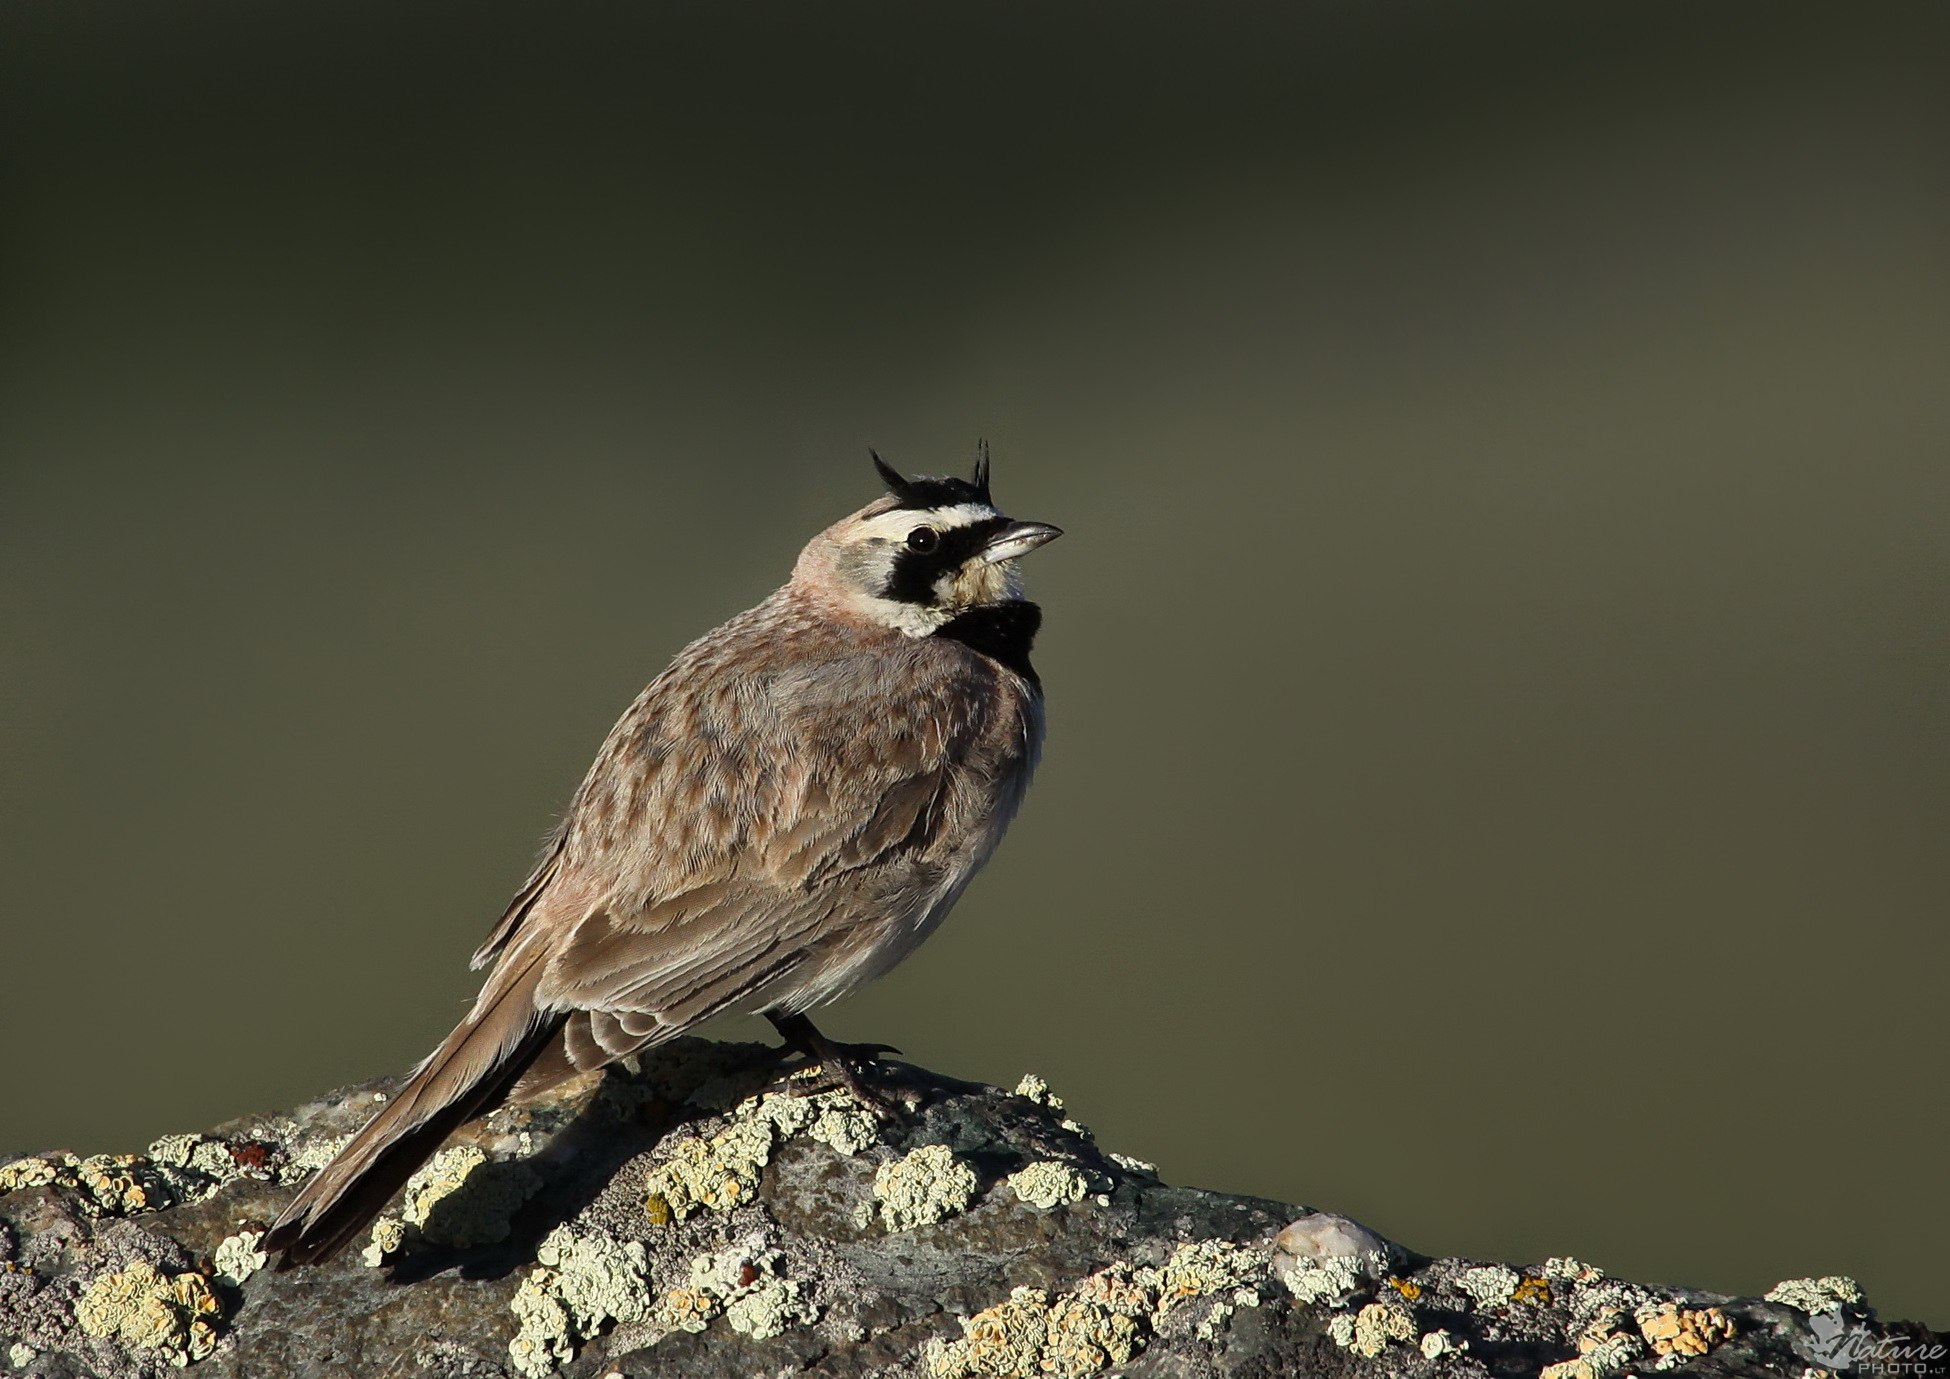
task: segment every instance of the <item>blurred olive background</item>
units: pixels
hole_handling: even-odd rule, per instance
[[[0,376],[0,869],[6,878],[0,1146],[124,1148],[414,1062],[472,996],[466,963],[617,712],[680,644],[773,588],[810,532],[874,496],[866,445],[913,470],[963,469],[987,436],[1004,506],[1071,532],[1029,563],[1053,723],[1043,775],[1013,836],[941,935],[889,980],[830,1012],[829,1028],[970,1078],[1043,1072],[1105,1141],[1185,1181],[1345,1210],[1423,1250],[1532,1261],[1567,1251],[1624,1274],[1746,1292],[1807,1272],[1856,1274],[1885,1313],[1950,1323],[1942,1004],[1950,799],[1946,523],[1950,516],[1950,12],[1941,7],[1316,5],[1274,12],[1101,6],[101,5],[15,1],[0,12],[5,207]]]

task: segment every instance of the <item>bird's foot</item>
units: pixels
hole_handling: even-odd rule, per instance
[[[768,1017],[787,1043],[783,1053],[800,1055],[804,1062],[785,1073],[785,1090],[796,1095],[813,1095],[841,1089],[882,1122],[899,1120],[907,1111],[906,1105],[868,1083],[867,1070],[879,1071],[881,1055],[901,1052],[895,1046],[877,1043],[840,1044],[827,1038],[805,1015]]]

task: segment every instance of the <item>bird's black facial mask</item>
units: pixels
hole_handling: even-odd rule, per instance
[[[958,526],[937,526],[929,523],[926,510],[916,513],[916,525],[895,552],[883,592],[884,598],[922,606],[940,605],[944,577],[952,575],[970,562],[980,560],[986,547],[1012,527],[1010,520],[998,514]]]

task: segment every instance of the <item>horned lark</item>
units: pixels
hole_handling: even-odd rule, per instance
[[[1061,534],[1056,526],[1008,519],[992,505],[986,453],[970,478],[906,478],[874,456],[889,493],[812,538],[781,589],[690,645],[642,692],[612,729],[537,865],[472,961],[491,970],[469,1014],[282,1214],[265,1241],[289,1265],[326,1259],[359,1233],[456,1126],[497,1106],[519,1083],[523,1096],[672,1038],[723,1011],[763,1012],[795,1047],[865,1094],[858,1055],[829,1043],[805,1014],[893,967],[933,931],[998,844],[1027,788],[1043,739],[1042,692],[1029,658],[1041,611],[1022,597],[1015,560]]]

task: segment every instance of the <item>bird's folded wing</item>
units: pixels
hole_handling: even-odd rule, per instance
[[[644,903],[619,905],[614,895],[568,925],[552,954],[540,998],[560,1008],[606,1012],[616,1019],[616,1038],[604,1039],[602,1021],[591,1031],[600,1047],[634,1043],[689,1027],[781,981],[798,965],[830,956],[859,921],[920,901],[941,873],[927,855],[945,813],[952,777],[944,765],[884,782],[878,797],[842,814],[828,807],[792,819],[712,858],[708,868],[694,864],[680,884]]]

